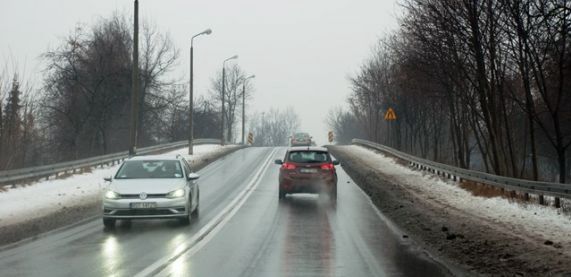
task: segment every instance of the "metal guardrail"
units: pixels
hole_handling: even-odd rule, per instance
[[[129,157],[128,150],[123,152],[115,153],[59,163],[33,167],[24,168],[12,170],[0,171],[0,187],[25,182],[29,182],[44,178],[49,179],[50,176],[57,176],[62,173],[75,172],[84,168],[88,168],[103,165],[118,163]],[[136,155],[142,155],[179,149],[188,145],[188,140],[175,142],[147,147],[139,148]],[[220,144],[220,139],[195,139],[193,142],[194,145],[207,144]]]
[[[536,194],[542,198],[544,195],[556,197],[556,204],[559,200],[558,197],[571,199],[571,184],[567,184],[547,182],[540,182],[514,178],[500,176],[478,171],[464,169],[420,158],[411,155],[377,143],[359,139],[353,139],[352,143],[358,145],[364,146],[388,153],[410,163],[411,166],[424,170],[430,171],[436,174],[457,180],[467,180],[490,185],[508,190],[518,191]]]

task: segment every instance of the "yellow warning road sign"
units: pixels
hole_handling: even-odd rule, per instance
[[[252,145],[254,141],[254,138],[252,133],[250,133],[252,132],[248,133],[248,137],[247,140],[248,144]]]
[[[334,140],[334,136],[333,131],[329,131],[328,134],[328,139],[329,143],[332,143]]]
[[[397,118],[396,114],[392,108],[389,108],[385,114],[384,119],[388,121],[393,121],[397,119]]]

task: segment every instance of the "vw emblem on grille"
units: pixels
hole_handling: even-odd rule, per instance
[[[141,200],[145,200],[147,198],[147,194],[145,192],[141,192],[139,196]]]

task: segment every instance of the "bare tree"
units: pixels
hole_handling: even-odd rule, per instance
[[[47,63],[43,104],[44,126],[51,127],[51,140],[57,150],[58,159],[72,159],[122,150],[127,147],[128,113],[131,91],[132,43],[131,28],[126,16],[115,14],[110,17],[99,21],[89,29],[78,27],[60,47],[43,55]],[[139,145],[151,144],[165,139],[160,132],[164,110],[169,107],[168,90],[175,83],[164,78],[168,72],[174,65],[178,54],[168,36],[162,34],[148,24],[143,24],[143,46],[141,61],[141,97]]]
[[[352,113],[361,123],[369,138],[421,156],[467,168],[481,169],[502,175],[540,179],[538,156],[548,157],[542,161],[557,164],[560,182],[566,181],[568,152],[571,145],[571,97],[569,92],[570,64],[569,46],[571,3],[567,1],[545,0],[510,1],[506,0],[471,1],[443,0],[406,0],[402,3],[405,10],[399,31],[380,40],[379,45],[352,80],[353,94],[348,98]],[[382,113],[389,107],[395,109],[400,118],[391,126],[382,120]],[[553,180],[548,171],[544,172],[542,179]]]
[[[226,123],[224,132],[226,136],[226,141],[234,141],[234,137],[237,119],[239,118],[238,113],[238,107],[241,107],[243,90],[242,89],[243,81],[246,76],[245,72],[239,65],[235,64],[225,69],[225,85],[224,90],[225,94],[224,98],[225,102],[225,114],[223,115]],[[222,96],[222,71],[221,69],[211,81],[210,95],[212,100],[221,108]],[[253,86],[251,82],[246,82],[246,100],[250,97],[253,90]]]

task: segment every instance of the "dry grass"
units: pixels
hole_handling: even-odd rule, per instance
[[[70,172],[63,172],[65,173],[61,173],[57,175],[56,174],[56,179],[65,179],[70,177],[74,175],[76,173]]]
[[[510,193],[503,190],[499,188],[484,184],[464,180],[459,182],[459,186],[464,189],[472,193],[472,195],[477,196],[490,198],[497,197],[507,197],[511,196]]]
[[[77,174],[92,173],[92,167],[83,167],[78,170],[67,172],[61,173],[56,176],[56,179],[65,179]],[[107,164],[106,166],[108,166]]]
[[[25,187],[30,186],[35,183],[36,179],[23,179],[25,180],[21,180],[18,182],[10,183],[8,184],[0,185],[0,192],[7,192],[10,188]]]
[[[540,197],[539,195],[516,191],[511,190],[507,190],[489,185],[470,181],[464,180],[458,183],[460,187],[472,193],[472,195],[477,196],[490,198],[497,197],[501,197],[508,200],[509,202],[524,206],[533,205],[540,205]],[[566,214],[571,214],[571,200],[561,198],[559,212]],[[543,196],[544,206],[551,206],[555,207],[555,197]]]

